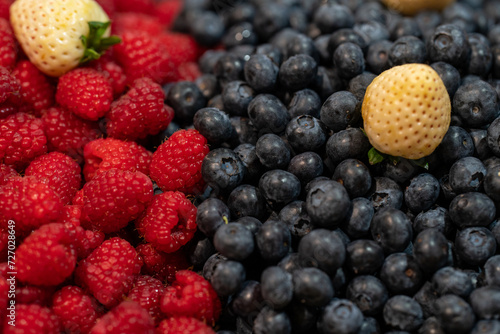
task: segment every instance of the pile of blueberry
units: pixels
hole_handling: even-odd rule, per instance
[[[238,333],[279,334],[293,333],[352,334],[385,333],[500,333],[500,181],[500,1],[462,0],[439,12],[427,10],[408,18],[387,9],[379,1],[347,0],[275,0],[228,1],[186,0],[184,10],[174,26],[177,30],[191,33],[199,43],[209,47],[224,46],[205,52],[199,63],[203,75],[194,82],[180,82],[166,87],[167,103],[175,109],[176,118],[166,133],[193,126],[208,139],[211,150],[202,163],[202,172],[208,191],[196,198],[198,234],[190,246],[190,256],[195,268],[209,280],[223,302],[222,316],[217,325],[220,334]],[[429,63],[442,78],[452,101],[452,123],[440,146],[423,162],[392,158],[371,166],[367,154],[371,146],[362,129],[361,106],[366,88],[383,70],[406,63]]]

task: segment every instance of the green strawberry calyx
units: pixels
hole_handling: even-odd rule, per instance
[[[369,162],[372,166],[373,165],[377,164],[387,159],[389,160],[395,165],[399,162],[401,158],[393,156],[383,153],[372,147],[368,152],[368,156]],[[421,167],[427,170],[429,169],[429,164],[425,158],[425,157],[420,159],[414,160],[408,159],[410,162],[419,167]]]
[[[85,48],[84,54],[80,61],[82,63],[93,60],[99,59],[103,52],[113,45],[120,43],[121,39],[117,36],[103,37],[103,36],[109,27],[111,22],[110,21],[106,22],[88,21],[89,28],[89,32],[88,36],[79,36],[82,43]]]

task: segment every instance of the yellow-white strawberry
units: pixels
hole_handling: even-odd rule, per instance
[[[110,37],[109,18],[105,12],[95,0],[17,0],[10,6],[10,20],[16,37],[25,53],[33,64],[41,71],[50,76],[60,76],[76,67],[84,60],[98,58],[100,53],[111,45],[117,43],[119,39]]]

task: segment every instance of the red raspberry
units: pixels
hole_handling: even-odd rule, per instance
[[[193,37],[189,35],[180,33],[170,32],[165,32],[158,36],[159,41],[165,46],[168,52],[175,67],[176,67],[186,62],[196,62],[201,53],[201,49],[198,45]]]
[[[59,78],[56,95],[56,101],[62,106],[76,114],[76,115],[85,119],[96,120],[103,116],[108,111],[113,100],[113,89],[108,79],[101,73],[91,68],[77,68],[65,74]]]
[[[9,233],[6,231],[8,230],[0,229],[0,258],[5,259],[7,259],[8,251],[8,239]]]
[[[134,280],[141,270],[142,262],[135,249],[126,241],[120,238],[115,237],[107,240],[98,247],[85,259],[80,262],[75,272],[75,281],[84,287],[101,303],[108,308],[118,304],[133,286]]]
[[[167,0],[158,4],[156,8],[155,15],[159,19],[160,23],[168,27],[172,25],[182,9],[183,1],[179,0]]]
[[[12,5],[13,0],[0,0],[0,18],[2,18],[8,21],[10,17],[10,13],[9,10],[11,3]]]
[[[120,334],[124,333],[131,334],[155,334],[155,329],[154,322],[148,312],[137,303],[133,301],[123,301],[117,306],[98,320],[97,324],[90,330],[89,334]]]
[[[185,62],[180,65],[177,69],[177,71],[176,76],[174,81],[194,81],[199,77],[202,75],[201,71],[197,63],[195,62]]]
[[[4,319],[6,319],[6,315],[7,317],[9,311],[7,311],[8,303],[9,301],[8,296],[8,292],[10,287],[5,278],[4,278],[0,276],[0,309],[3,311],[0,311],[0,328],[3,328]]]
[[[166,192],[154,196],[152,201],[145,212],[141,217],[136,224],[139,233],[146,241],[151,243],[157,249],[168,253],[176,251],[182,246],[186,244],[193,237],[197,227],[196,222],[196,207],[180,192]]]
[[[96,176],[84,185],[82,192],[83,199],[82,216],[81,222],[83,227],[87,229],[96,229],[106,233],[116,232],[127,225],[131,221],[137,218],[145,209],[153,197],[153,188],[151,180],[144,173],[124,171],[117,169],[112,169]]]
[[[124,141],[112,138],[98,139],[88,143],[84,148],[84,154],[85,164],[83,169],[83,173],[87,181],[91,180],[94,176],[113,168],[133,172],[137,171],[147,175],[149,174],[149,166],[151,161],[152,153],[148,151],[143,147],[132,141]]]
[[[156,36],[162,33],[164,27],[159,21],[156,17],[141,13],[137,12],[118,13],[113,19],[113,26],[112,24],[113,33],[119,35],[124,33],[127,31],[136,31],[143,32],[147,34],[152,36]]]
[[[58,222],[64,224],[67,228],[71,229],[72,227],[76,227],[80,226],[81,212],[81,206],[77,205],[66,205],[63,210]]]
[[[122,93],[123,93],[126,87],[126,76],[122,67],[117,64],[111,57],[101,56],[100,58],[92,62],[91,62],[90,66],[95,69],[102,73],[109,81],[113,89],[113,93],[114,97],[118,97]]]
[[[0,119],[3,119],[18,112],[19,111],[19,107],[9,102],[5,102],[2,104],[0,104]]]
[[[53,222],[57,222],[61,215],[64,205],[58,194],[48,185],[40,181],[33,177],[14,177],[9,179],[8,183],[0,188],[0,220],[0,228],[7,229],[9,220],[14,220],[16,234],[22,237],[28,234],[33,230],[45,224]]]
[[[127,77],[127,81],[130,85],[136,79],[144,77],[148,77],[161,84],[165,84],[173,68],[173,66],[166,49],[158,39],[139,31],[126,31],[121,35],[122,43],[118,44],[114,46],[115,56],[119,63],[124,69]]]
[[[17,49],[14,35],[9,22],[8,19],[2,18],[0,16],[0,67],[6,67],[12,69],[16,62],[17,53]],[[0,4],[0,7],[5,6],[5,4]]]
[[[174,113],[173,109],[164,104],[164,93],[160,85],[155,83],[150,78],[141,78],[134,82],[131,89],[124,95],[117,100],[113,102],[111,109],[106,116],[108,120],[106,127],[107,133],[111,137],[133,141],[139,138],[144,138],[148,135],[153,135],[158,133],[166,128],[174,117]]]
[[[18,305],[16,302],[15,326],[8,325],[8,320],[4,322],[3,330],[3,334],[60,334],[62,329],[61,321],[49,308],[40,306],[35,304],[25,305]]]
[[[76,227],[77,236],[75,241],[75,245],[78,259],[83,259],[89,256],[92,251],[102,244],[105,238],[105,233],[98,231],[85,230],[80,227]]]
[[[142,269],[142,273],[153,277],[170,284],[175,280],[175,275],[178,271],[187,269],[191,266],[184,252],[181,250],[171,253],[165,253],[158,250],[148,243],[144,244],[141,244],[136,247],[137,251],[142,258],[144,262]]]
[[[5,67],[0,67],[0,104],[5,104],[14,108],[20,103],[21,86],[19,82],[13,74],[11,74],[9,70]]]
[[[52,287],[45,286],[41,287],[30,285],[26,285],[22,286],[18,285],[16,288],[15,297],[16,295],[16,304],[27,304],[25,305],[34,304],[41,306],[49,306],[55,289]]]
[[[199,275],[194,272],[188,270],[180,271],[176,274],[176,280],[172,285],[165,288],[165,293],[161,302],[161,309],[168,317],[192,317],[202,321],[210,325],[214,325],[220,315],[221,309],[221,303],[209,282]]]
[[[35,158],[47,152],[47,139],[44,133],[42,121],[29,114],[23,113],[17,113],[4,119],[0,120],[0,163],[4,163],[11,166],[19,171],[23,169]]]
[[[133,287],[128,294],[127,299],[137,302],[141,307],[147,310],[152,319],[158,324],[163,317],[160,308],[160,300],[163,295],[164,291],[164,287],[163,283],[159,280],[150,276],[142,275],[137,278]]]
[[[87,294],[80,288],[76,286],[66,286],[55,293],[53,297],[52,310],[61,320],[64,327],[65,333],[72,334],[88,334],[90,330],[94,325],[101,314],[101,311],[96,300],[91,296]]]
[[[19,61],[16,65],[12,73],[14,75],[21,85],[21,97],[24,110],[30,112],[34,112],[38,117],[42,109],[50,108],[55,102],[55,88],[49,81],[45,75],[41,72],[29,61]]]
[[[0,186],[5,185],[11,177],[19,176],[19,175],[16,170],[15,170],[11,167],[7,165],[3,164],[0,163]]]
[[[187,334],[185,333],[194,334],[215,334],[214,330],[203,322],[191,317],[174,317],[162,321],[157,329],[156,334]]]
[[[97,123],[81,119],[69,111],[59,107],[54,107],[47,110],[42,113],[42,119],[47,137],[49,149],[52,151],[58,151],[66,154],[74,158],[79,162],[82,160],[84,145],[93,140],[103,136],[97,125]]]
[[[114,0],[117,11],[122,12],[133,12],[151,14],[155,12],[155,4],[153,0]]]
[[[59,152],[52,152],[39,157],[32,161],[25,171],[25,176],[33,176],[46,183],[52,187],[60,196],[64,204],[69,203],[76,193],[77,190],[80,189],[82,180],[81,175],[81,167],[71,158],[69,156]]]
[[[206,138],[200,134],[197,130],[178,130],[166,141],[160,145],[153,155],[150,167],[150,176],[163,191],[170,191],[174,190],[186,193],[195,193],[199,192],[203,189],[204,183],[201,172],[202,161],[209,151]]]
[[[72,274],[76,265],[76,251],[74,245],[74,241],[69,232],[63,224],[54,223],[42,226],[27,237],[16,250],[16,255],[17,277],[20,281],[34,285],[49,286],[57,285],[61,283]]]

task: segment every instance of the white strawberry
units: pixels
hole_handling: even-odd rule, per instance
[[[94,0],[17,0],[10,6],[10,20],[16,37],[24,51],[34,65],[44,73],[51,76],[60,76],[79,65],[83,60],[99,58],[99,53],[111,45],[117,43],[119,39],[110,37],[109,18],[99,4]]]

